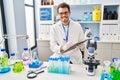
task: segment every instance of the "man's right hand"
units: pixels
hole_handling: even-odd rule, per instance
[[[72,46],[74,44],[71,42],[67,42],[65,45],[61,46],[61,52],[66,50]]]

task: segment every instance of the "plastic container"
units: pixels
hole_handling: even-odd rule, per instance
[[[70,57],[61,57],[61,56],[57,58],[56,57],[54,58],[48,58],[49,61],[48,72],[53,73],[66,74],[70,74],[70,66],[69,61],[70,63]]]
[[[39,68],[41,65],[42,67],[43,61],[34,60],[30,65],[29,63],[29,68]]]
[[[92,12],[89,12],[88,15],[88,21],[92,21]]]
[[[15,55],[15,53],[11,53],[10,56],[9,61],[9,65],[13,65],[16,61],[17,59]]]
[[[99,6],[95,6],[94,9],[94,11],[92,13],[92,18],[94,22],[99,22],[101,19],[101,10],[100,12]]]
[[[31,62],[31,56],[29,51],[28,48],[24,48],[24,50],[22,54],[22,58],[24,65],[29,65]]]
[[[88,20],[88,16],[87,12],[84,12],[82,19],[82,21],[87,21]]]
[[[2,48],[1,50],[0,57],[1,62],[0,60],[1,64],[1,67],[5,67],[8,66],[8,54],[6,52],[5,48]]]
[[[8,65],[8,54],[6,52],[5,48],[2,48],[0,54],[0,73],[6,73],[10,71],[11,70],[9,66]]]

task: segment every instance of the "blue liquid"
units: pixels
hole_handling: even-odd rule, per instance
[[[10,67],[3,67],[5,68],[0,68],[0,74],[3,74],[9,72],[11,70]]]

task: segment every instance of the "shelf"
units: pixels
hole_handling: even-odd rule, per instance
[[[96,42],[101,43],[120,43],[120,40],[112,40],[114,41],[110,40],[112,41],[108,40],[101,40]]]
[[[79,23],[99,23],[101,22],[97,22],[89,21],[79,21]]]
[[[102,23],[105,24],[118,24],[120,22],[117,20],[103,20]]]
[[[74,4],[76,5],[72,4],[69,6],[86,6],[97,5],[102,5],[100,4]]]
[[[80,3],[82,4],[70,4],[70,6],[86,6],[97,5],[102,5],[100,4],[95,3],[97,4],[94,3],[84,4]],[[54,5],[56,7],[59,5]]]
[[[82,27],[85,32],[85,27],[91,28],[91,32],[93,35],[94,36],[101,36],[105,30],[106,33],[108,31],[110,31],[108,32],[113,31],[112,34],[116,33],[120,33],[120,30],[117,29],[120,29],[120,18],[119,14],[120,10],[120,4],[118,3],[107,3],[99,4],[95,3],[97,4],[93,3],[95,4],[70,4],[71,9],[71,13],[72,13],[70,17],[71,17],[71,19],[81,24]],[[83,19],[83,14],[86,10],[86,12],[90,12],[93,11],[95,6],[99,6],[99,7],[101,11],[101,21],[97,22],[89,21],[82,21]],[[111,12],[116,11],[118,13],[118,17],[117,20],[103,20],[104,10],[106,7],[108,10],[109,11],[113,11]],[[106,43],[120,43],[120,40],[116,39],[116,41],[113,41],[113,39],[111,40],[105,40],[99,41],[97,42]],[[54,10],[54,18],[57,14],[57,10],[56,12],[57,6],[58,5],[44,5],[47,7],[52,6]],[[115,26],[113,29],[112,26]],[[114,28],[116,28],[115,30],[114,32]],[[51,25],[53,24],[48,24]],[[105,27],[108,26],[110,27]],[[99,27],[96,27],[97,26]]]
[[[116,6],[120,5],[119,3],[104,3],[105,6]]]

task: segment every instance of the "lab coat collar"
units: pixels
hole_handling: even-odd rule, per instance
[[[62,26],[62,22],[60,20],[57,24],[60,26]],[[70,20],[69,24],[72,25],[70,24],[74,21],[70,19],[69,22]]]

